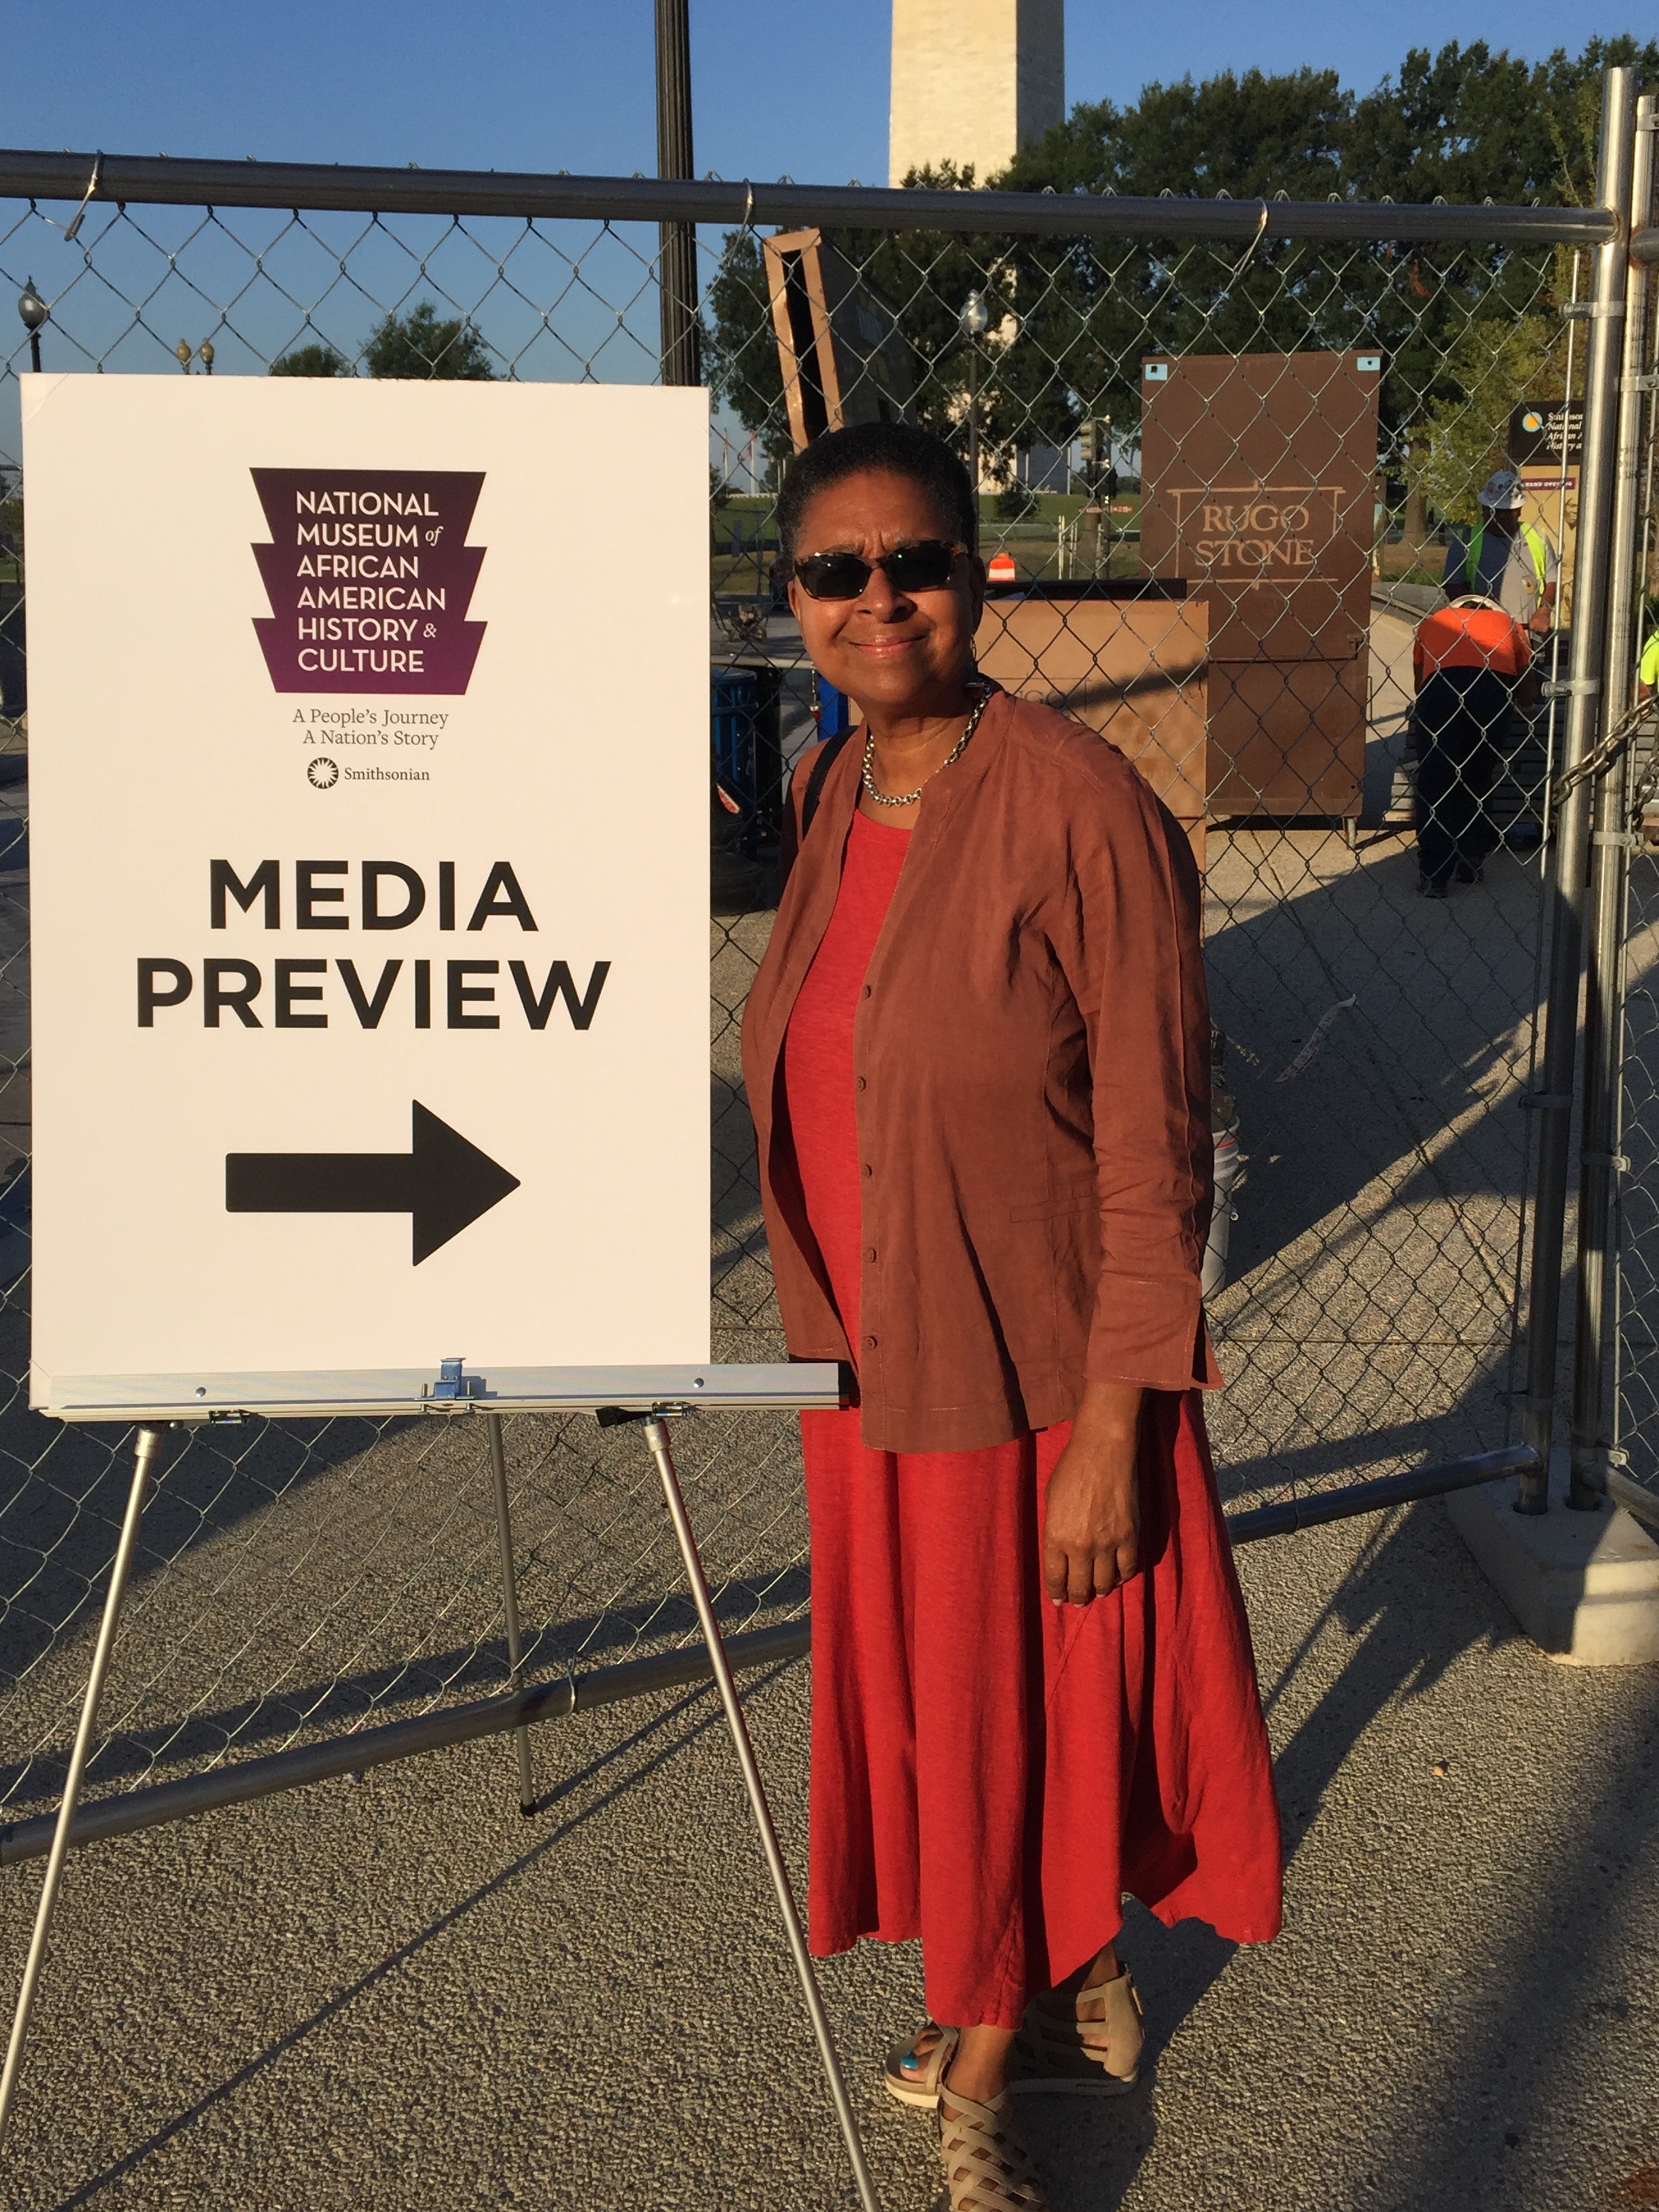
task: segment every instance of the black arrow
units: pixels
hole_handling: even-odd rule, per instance
[[[412,1218],[411,1264],[418,1265],[516,1188],[520,1181],[417,1102],[411,1102],[411,1151],[406,1153],[232,1153],[226,1155],[226,1209],[233,1212],[409,1212]]]

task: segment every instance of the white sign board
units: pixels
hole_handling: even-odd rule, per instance
[[[707,401],[702,392],[535,385],[49,375],[25,379],[35,1134],[33,1403],[60,1412],[150,1403],[357,1402],[374,1376],[432,1376],[458,1355],[468,1372],[694,1365],[708,1358]]]

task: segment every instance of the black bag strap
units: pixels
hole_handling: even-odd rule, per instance
[[[806,783],[802,801],[800,836],[803,843],[809,832],[820,801],[823,787],[830,770],[852,734],[850,729],[844,728],[823,742],[814,762]]]

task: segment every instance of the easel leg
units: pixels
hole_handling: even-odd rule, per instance
[[[860,2133],[850,2103],[762,1781],[718,1626],[696,1543],[672,1461],[665,1421],[655,1415],[646,1421],[645,1432],[663,1485],[666,1504],[679,1546],[724,1711],[764,1852],[834,2105],[845,2140],[863,2212],[880,2212],[879,2201],[866,2162]]]
[[[522,1655],[515,1563],[507,1487],[501,1415],[492,1413],[486,1417],[500,1557],[505,1627],[509,1664],[509,1686],[515,1692],[522,1686]],[[515,1731],[520,1814],[533,1816],[536,1806],[528,1729],[521,1727]]]
[[[165,1433],[166,1424],[139,1429],[134,1471],[97,1642],[94,1652],[53,1840],[42,1884],[30,1948],[15,2007],[0,2087],[0,2140],[3,2140],[18,2080],[31,2015],[97,1719],[155,1461]]]

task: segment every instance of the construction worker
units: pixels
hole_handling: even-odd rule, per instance
[[[1644,726],[1638,733],[1633,749],[1638,763],[1638,787],[1642,793],[1639,832],[1645,849],[1650,855],[1659,849],[1659,793],[1653,789],[1655,742],[1652,714],[1644,716]],[[1659,685],[1659,629],[1654,629],[1649,635],[1640,653],[1638,665],[1638,705],[1650,708]],[[1652,621],[1656,611],[1650,601],[1644,611],[1647,619]]]
[[[1471,593],[1490,598],[1535,635],[1549,630],[1559,580],[1559,558],[1545,532],[1536,526],[1520,522],[1522,495],[1517,473],[1507,469],[1495,472],[1476,496],[1481,517],[1465,544],[1455,540],[1449,550],[1443,586],[1449,601]]]
[[[1413,714],[1418,763],[1415,792],[1420,894],[1443,900],[1451,884],[1480,883],[1484,860],[1500,841],[1489,807],[1514,741],[1515,708],[1534,690],[1528,626],[1486,596],[1467,595],[1425,618],[1417,629],[1413,654],[1417,696]]]

